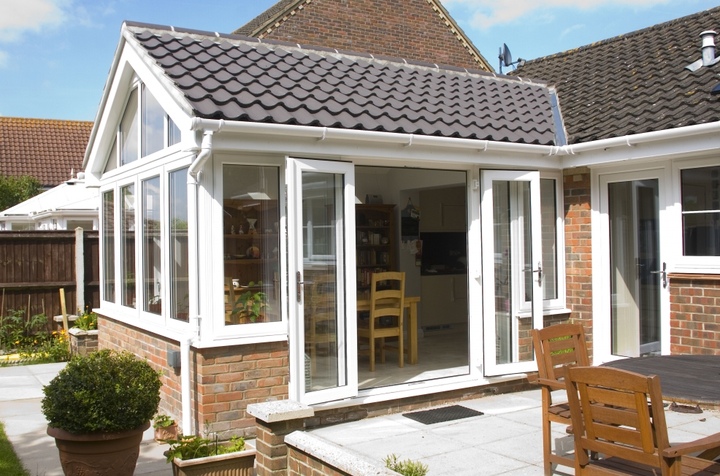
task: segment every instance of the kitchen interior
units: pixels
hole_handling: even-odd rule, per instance
[[[417,320],[417,363],[411,364],[406,357],[404,367],[400,368],[395,354],[389,351],[385,362],[376,361],[375,371],[369,371],[369,355],[358,357],[359,389],[367,389],[469,374],[468,354],[467,191],[465,171],[358,166],[355,170],[356,182],[356,202],[358,297],[367,294],[368,279],[373,271],[405,271],[405,296],[419,297]],[[410,335],[406,325],[406,342]]]

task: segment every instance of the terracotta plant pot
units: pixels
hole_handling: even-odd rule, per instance
[[[253,476],[256,451],[253,447],[242,451],[219,455],[185,460],[181,460],[176,458],[172,461],[173,471],[173,476]]]
[[[178,435],[178,428],[177,424],[173,424],[166,427],[155,428],[154,433],[154,439],[159,442],[163,442],[165,440],[176,439]]]
[[[113,433],[81,434],[74,434],[58,428],[48,427],[47,433],[55,439],[58,450],[63,471],[66,476],[133,476],[139,453],[139,447],[143,437],[143,433],[150,425],[150,421],[146,424],[133,430]]]

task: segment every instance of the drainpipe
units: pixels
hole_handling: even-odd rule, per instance
[[[191,314],[191,328],[188,336],[180,340],[181,368],[181,395],[182,431],[186,434],[195,434],[192,424],[190,354],[192,344],[200,339],[200,281],[196,279],[196,285],[195,302]],[[214,130],[204,130],[200,150],[188,170],[188,187],[192,189],[189,195],[194,197],[194,213],[189,216],[194,222],[189,229],[195,230],[194,238],[196,251],[194,259],[190,259],[189,263],[191,276],[199,276],[198,270],[199,244],[199,212],[198,208],[199,184],[199,178],[202,169],[207,161],[212,155],[212,141]]]

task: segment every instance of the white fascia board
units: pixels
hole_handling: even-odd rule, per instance
[[[639,163],[661,159],[672,159],[678,157],[689,157],[707,154],[707,152],[720,150],[720,121],[706,124],[697,125],[588,142],[564,147],[566,154],[562,156],[562,168],[588,167],[595,168],[606,165],[613,166],[621,162],[631,161]]]
[[[470,165],[482,164],[488,166],[559,170],[560,159],[556,154],[558,148],[550,146],[518,144],[478,140],[422,136],[405,134],[336,129],[319,127],[240,122],[236,121],[194,119],[193,130],[213,130],[213,152],[230,152],[234,151],[305,156],[339,158],[359,163],[365,160],[387,159],[393,161],[393,165],[413,167],[425,163],[449,162]]]

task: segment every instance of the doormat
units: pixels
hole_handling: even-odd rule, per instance
[[[437,423],[450,421],[483,415],[483,412],[475,410],[459,405],[451,405],[453,406],[442,407],[434,409],[402,414],[403,416],[427,425]]]

